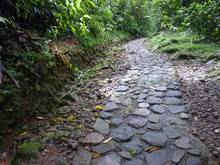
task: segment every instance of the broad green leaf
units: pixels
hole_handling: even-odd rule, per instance
[[[1,16],[0,17],[0,21],[1,23],[6,24],[8,21],[9,20]]]

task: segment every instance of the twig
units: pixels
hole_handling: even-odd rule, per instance
[[[0,86],[3,82],[3,74],[4,72],[15,85],[17,88],[20,88],[20,86],[16,79],[9,73],[3,65],[3,64],[0,63]]]

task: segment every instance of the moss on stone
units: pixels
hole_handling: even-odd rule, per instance
[[[16,154],[16,158],[24,160],[28,160],[35,159],[37,158],[39,154],[39,150],[40,150],[42,146],[39,142],[33,141],[31,142],[24,143],[19,146],[17,151]]]

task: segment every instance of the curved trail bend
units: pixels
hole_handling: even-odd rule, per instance
[[[189,117],[187,110],[184,105],[173,65],[164,57],[162,57],[146,49],[144,39],[139,39],[130,42],[124,47],[131,67],[122,78],[114,90],[111,99],[107,103],[104,110],[96,120],[94,129],[101,134],[90,134],[85,139],[90,143],[97,143],[91,147],[94,151],[102,156],[92,160],[92,165],[173,165],[177,164],[184,165],[212,165],[216,164],[211,154],[207,151],[205,146],[196,138],[191,134],[186,121]],[[103,143],[96,142],[104,140],[99,136],[103,136],[108,140]],[[93,142],[91,137],[95,138],[98,141]],[[105,121],[111,121],[110,124]]]

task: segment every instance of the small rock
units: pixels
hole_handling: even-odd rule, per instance
[[[217,134],[219,134],[220,133],[220,129],[216,129],[213,131]]]
[[[93,144],[97,144],[101,143],[104,139],[103,135],[102,135],[98,133],[92,133],[88,134],[84,139],[83,142],[86,143]]]
[[[219,116],[218,112],[213,112],[213,116],[216,118],[220,117]]]
[[[121,151],[123,152],[119,152],[119,155],[123,158],[129,160],[131,160],[133,158],[130,154],[129,152]]]
[[[173,152],[172,157],[172,161],[175,163],[177,163],[181,161],[181,160],[184,156],[184,151],[180,150],[177,150]]]
[[[184,113],[181,113],[180,116],[180,118],[185,120],[189,118],[188,114]]]

